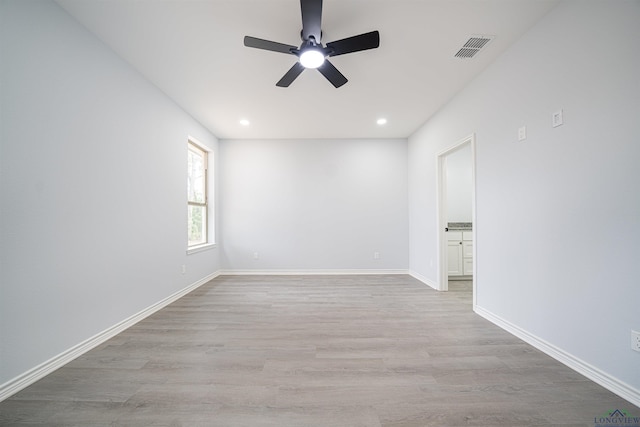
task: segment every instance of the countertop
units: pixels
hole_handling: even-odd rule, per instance
[[[472,223],[468,222],[449,222],[447,226],[448,230],[451,231],[472,231]]]

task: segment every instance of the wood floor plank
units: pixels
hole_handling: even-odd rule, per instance
[[[220,276],[0,404],[0,425],[95,426],[386,426],[593,426],[593,418],[617,407],[640,416],[639,409],[471,312],[471,282],[456,282],[447,293],[436,292],[408,276]]]

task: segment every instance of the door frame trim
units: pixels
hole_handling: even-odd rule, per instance
[[[445,230],[447,225],[446,172],[446,157],[466,146],[470,144],[471,150],[472,201],[472,213],[473,257],[473,304],[474,310],[476,305],[477,287],[477,234],[478,227],[476,217],[476,142],[475,132],[438,153],[436,157],[437,165],[437,178],[438,182],[437,187],[437,206],[438,216],[437,220],[438,234],[438,291],[448,291],[447,246],[447,238]]]

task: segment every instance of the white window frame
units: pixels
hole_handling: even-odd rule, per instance
[[[213,161],[213,154],[212,150],[202,144],[194,138],[189,135],[187,146],[187,152],[194,149],[205,154],[205,203],[193,202],[189,200],[189,194],[187,194],[187,209],[191,206],[204,206],[206,214],[206,220],[204,225],[206,242],[193,245],[189,245],[189,240],[187,235],[187,254],[197,253],[215,247],[215,219],[213,205],[213,190],[213,173],[212,169]]]

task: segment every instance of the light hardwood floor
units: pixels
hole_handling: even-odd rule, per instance
[[[614,409],[623,409],[640,416],[639,409],[495,326],[472,312],[470,283],[453,282],[449,292],[440,294],[408,276],[222,276],[212,281],[0,404],[0,425],[95,426],[449,426],[594,426],[594,418]]]

